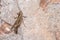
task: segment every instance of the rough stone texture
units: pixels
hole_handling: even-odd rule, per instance
[[[60,31],[57,31],[56,34],[56,40],[60,40]]]
[[[26,16],[26,18],[24,18],[24,24],[22,23],[21,27],[19,29],[19,33],[17,35],[13,33],[13,32],[9,34],[5,34],[2,36],[1,34],[0,39],[1,40],[60,40],[59,38],[60,36],[57,35],[60,35],[60,26],[59,28],[60,24],[59,26],[60,22],[60,4],[57,3],[53,4],[49,4],[44,12],[41,7],[39,5],[40,0],[19,0],[15,1],[17,0],[2,0],[2,3],[1,1],[2,6],[0,10],[1,10],[1,12],[0,17],[10,24],[11,24],[12,26],[15,21],[14,17],[16,17],[18,12],[19,12],[17,5],[16,1],[17,2],[18,1],[18,3],[19,6],[23,12],[23,16]],[[0,26],[1,24],[1,19],[0,21]],[[26,26],[24,26],[25,23]]]

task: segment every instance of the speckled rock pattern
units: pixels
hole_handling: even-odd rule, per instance
[[[60,24],[59,26],[60,22],[60,4],[59,3],[51,4],[48,5],[45,11],[43,11],[41,7],[39,5],[40,0],[1,0],[1,4],[2,6],[0,10],[1,10],[1,12],[0,17],[7,22],[12,25],[14,24],[15,20],[14,18],[17,17],[17,12],[18,14],[19,10],[17,6],[17,2],[18,2],[18,6],[19,6],[23,13],[23,16],[26,16],[26,18],[24,18],[24,24],[22,22],[22,24],[18,31],[19,33],[18,34],[14,34],[13,32],[9,34],[5,34],[2,36],[1,34],[0,39],[1,40],[60,40],[59,38],[60,36],[59,37],[60,33]],[[0,19],[0,21],[0,26],[2,23]],[[25,24],[25,26],[23,25]]]

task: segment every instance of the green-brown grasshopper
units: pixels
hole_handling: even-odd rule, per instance
[[[23,12],[21,10],[18,14],[17,20],[15,22],[12,26],[11,30],[15,30],[13,31],[17,34],[18,33],[18,29],[21,25],[21,24],[23,21]]]

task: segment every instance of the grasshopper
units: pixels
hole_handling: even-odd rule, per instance
[[[6,22],[8,25],[12,26],[11,29],[12,32],[13,30],[16,35],[18,33],[18,29],[21,25],[22,22],[24,22],[23,19],[24,15],[23,17],[23,12],[21,11],[20,10],[18,14],[17,12],[18,16],[14,24],[12,25]],[[2,20],[5,22],[4,20],[0,18]],[[25,25],[24,24],[24,26],[25,26]]]
[[[18,29],[21,25],[21,24],[23,21],[23,12],[21,10],[18,14],[18,15],[17,19],[13,25],[12,24],[11,30],[15,30],[13,31],[17,34],[18,33]]]

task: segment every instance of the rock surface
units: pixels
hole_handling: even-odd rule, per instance
[[[13,25],[16,19],[13,18],[17,17],[17,13],[19,12],[18,6],[20,6],[19,7],[23,12],[23,16],[26,16],[26,18],[24,18],[24,24],[22,23],[21,27],[19,27],[18,34],[14,34],[14,32],[8,33],[10,34],[5,34],[0,36],[0,40],[60,40],[59,37],[60,39],[60,24],[59,26],[60,22],[60,3],[56,3],[52,4],[52,2],[50,5],[50,2],[47,6],[45,11],[44,12],[41,6],[40,8],[39,2],[40,4],[40,0],[1,0],[1,4],[2,6],[0,10],[1,10],[1,12],[0,16],[3,20],[12,25]],[[3,23],[1,19],[0,20],[0,25],[2,25],[2,23]],[[25,24],[25,26],[23,25]],[[18,2],[18,5],[17,4]],[[10,27],[10,26],[9,25],[9,27]]]

